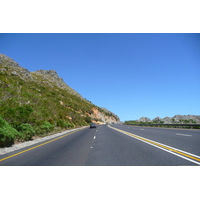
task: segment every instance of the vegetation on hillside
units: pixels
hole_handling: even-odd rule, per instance
[[[24,80],[14,74],[7,73],[7,69],[5,67],[4,70],[0,70],[0,147],[12,145],[16,141],[24,141],[31,140],[35,136],[40,136],[48,133],[70,128],[83,126],[91,123],[93,119],[90,116],[93,112],[92,108],[94,107],[109,116],[112,114],[105,111],[86,100],[82,99],[76,95],[71,93],[66,89],[62,89],[55,85],[50,85],[46,82],[42,80],[42,77],[36,74],[33,74],[35,80]],[[0,65],[0,69],[4,67]]]

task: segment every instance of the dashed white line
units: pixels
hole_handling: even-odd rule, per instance
[[[97,136],[94,136],[94,140],[96,137]]]
[[[191,136],[193,135],[182,134],[176,133],[176,135],[187,136]]]

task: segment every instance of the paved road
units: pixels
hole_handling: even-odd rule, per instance
[[[14,166],[176,166],[180,165],[185,166],[196,165],[200,165],[200,131],[194,130],[171,129],[155,128],[140,127],[117,125],[101,125],[94,129],[86,128],[72,132],[71,134],[67,134],[57,139],[46,141],[40,144],[40,143],[0,156],[0,165],[9,166],[9,165]]]

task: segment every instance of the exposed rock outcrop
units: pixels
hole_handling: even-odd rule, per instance
[[[105,111],[109,113],[111,113],[113,114],[109,116],[95,108],[91,109],[93,110],[93,112],[90,116],[95,119],[100,119],[100,122],[99,122],[95,120],[93,120],[93,122],[100,123],[100,124],[103,123],[119,123],[120,121],[119,117],[111,112],[104,108]]]
[[[3,54],[0,54],[0,67],[1,65],[0,72],[3,73],[7,73],[13,76],[19,76],[21,79],[25,80],[30,79],[28,80],[33,80],[31,73],[26,69],[20,66],[19,65],[19,64],[7,56]]]
[[[3,54],[0,54],[0,65],[3,65],[5,67],[20,67],[19,64],[9,57]]]
[[[151,120],[149,118],[145,117],[141,117],[138,121],[139,122],[150,122]]]
[[[101,107],[101,109],[102,109],[109,114],[113,116],[114,116],[116,124],[117,123],[121,122],[120,121],[119,117],[117,115],[110,111],[105,108]]]
[[[43,77],[43,78],[55,83],[58,87],[63,88],[69,87],[64,81],[62,78],[60,78],[55,70],[38,70],[34,72],[31,73],[35,73],[38,74]]]
[[[69,91],[70,93],[75,95],[79,97],[84,100],[85,100],[81,95],[66,84],[62,78],[58,76],[57,72],[54,70],[38,70],[34,72],[31,72],[31,73],[36,80],[37,78],[37,81],[41,81],[41,79],[43,83],[49,85],[53,87],[55,85],[60,88],[63,89],[65,89]],[[40,76],[41,78],[40,80],[37,76]],[[44,80],[45,78],[45,82]]]
[[[168,117],[164,117],[166,118],[161,119],[162,122],[163,120],[165,124],[169,124],[172,123],[172,118]]]
[[[200,116],[194,115],[176,115],[171,119],[174,119],[175,123],[176,121],[185,120],[191,120],[198,121],[199,124],[200,120]]]

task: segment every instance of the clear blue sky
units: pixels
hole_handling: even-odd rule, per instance
[[[97,106],[104,107],[118,115],[122,121],[129,120],[135,120],[141,117],[148,117],[152,119],[158,116],[163,118],[167,116],[172,117],[177,114],[185,115],[189,114],[200,115],[200,34],[139,34],[119,34],[115,33],[105,34],[77,34],[30,34],[13,34],[0,34],[0,52],[12,58],[21,66],[31,71],[35,71],[40,69],[49,70],[56,70],[58,74],[68,85]]]

